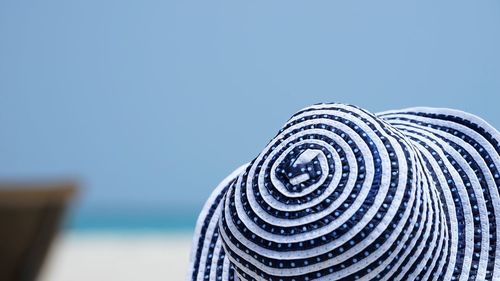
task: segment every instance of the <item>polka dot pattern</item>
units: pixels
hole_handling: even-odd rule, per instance
[[[189,280],[440,280],[500,280],[500,251],[496,246],[500,221],[499,172],[499,133],[481,118],[459,111],[447,109],[416,108],[372,114],[355,106],[340,104],[317,104],[304,109],[292,116],[278,133],[254,160],[236,170],[217,187],[202,210],[194,237]]]

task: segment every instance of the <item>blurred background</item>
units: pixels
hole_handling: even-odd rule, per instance
[[[0,182],[63,180],[76,181],[80,188],[45,263],[39,280],[136,280],[146,276],[148,280],[183,280],[187,267],[191,237],[197,215],[212,189],[231,171],[256,156],[289,117],[300,108],[319,102],[341,102],[355,104],[373,112],[415,106],[451,107],[477,114],[498,128],[500,121],[500,1],[271,1],[122,1],[18,1],[0,0]]]

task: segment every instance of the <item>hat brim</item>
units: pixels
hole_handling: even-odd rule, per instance
[[[238,176],[249,164],[244,164],[234,171],[221,182],[213,191],[203,207],[198,218],[193,238],[192,249],[190,257],[187,280],[213,280],[222,281],[237,280],[236,274],[229,261],[222,246],[222,242],[219,235],[218,225],[218,221],[221,214],[221,210],[223,202],[223,198],[230,185],[234,183]]]

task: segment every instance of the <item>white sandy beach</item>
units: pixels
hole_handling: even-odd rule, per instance
[[[156,281],[185,280],[192,238],[191,234],[166,234],[162,233],[148,234],[84,233],[66,233],[57,238],[50,252],[40,277],[39,281],[70,281],[107,280],[134,281],[141,280]]]

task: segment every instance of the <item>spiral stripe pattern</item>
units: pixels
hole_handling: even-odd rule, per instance
[[[496,245],[500,220],[499,171],[499,133],[480,118],[460,111],[445,109],[416,108],[372,114],[355,106],[340,104],[317,104],[299,111],[292,117],[254,160],[235,171],[216,188],[200,215],[193,243],[189,280],[475,280],[500,280],[500,251]]]

